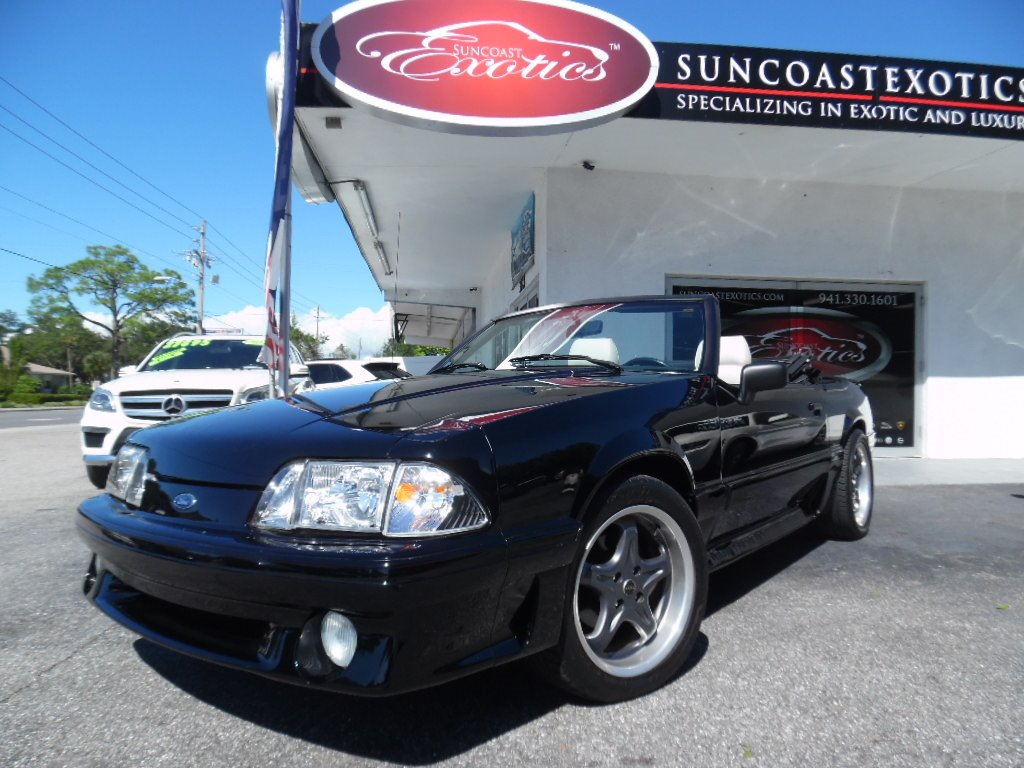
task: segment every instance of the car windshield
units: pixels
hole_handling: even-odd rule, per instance
[[[262,339],[231,339],[184,338],[167,340],[140,370],[151,371],[194,369],[226,369],[261,368],[265,366],[257,360],[263,344]]]
[[[599,364],[587,362],[586,358],[615,364],[629,370],[652,370],[694,372],[699,366],[698,352],[705,333],[703,302],[690,300],[591,304],[543,310],[499,319],[453,352],[436,370],[507,369],[571,364],[575,367]],[[545,355],[560,356],[558,360],[536,358]]]

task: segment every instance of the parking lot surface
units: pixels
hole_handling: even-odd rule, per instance
[[[872,533],[860,543],[825,542],[808,531],[793,537],[712,576],[709,611],[695,652],[682,676],[649,697],[613,706],[584,705],[544,686],[520,663],[434,689],[385,700],[363,700],[287,686],[178,656],[115,625],[84,600],[80,587],[87,556],[74,531],[74,506],[93,491],[83,475],[75,425],[41,425],[0,430],[0,531],[0,766],[359,766],[395,764],[469,766],[1024,766],[1024,480],[980,485],[882,485],[878,487]]]

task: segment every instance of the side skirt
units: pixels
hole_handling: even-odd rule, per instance
[[[816,515],[797,508],[785,512],[753,527],[738,533],[724,540],[710,542],[708,550],[708,558],[709,570],[714,571],[772,543],[800,529],[815,519]]]

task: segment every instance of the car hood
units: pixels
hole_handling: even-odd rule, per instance
[[[471,424],[482,425],[566,400],[595,395],[638,383],[637,377],[599,375],[583,378],[564,369],[547,373],[511,371],[487,371],[433,375],[397,380],[380,381],[339,389],[304,393],[311,406],[321,408],[334,421],[362,429],[410,432]]]
[[[370,459],[390,457],[396,444],[407,436],[426,434],[441,440],[447,431],[460,433],[567,400],[590,396],[640,383],[623,381],[624,377],[598,376],[583,379],[562,371],[541,376],[511,371],[491,371],[468,374],[443,374],[400,380],[380,381],[324,391],[311,391],[287,400],[271,400],[182,417],[138,432],[131,441],[150,447],[154,463],[151,469],[157,476],[226,485],[261,486],[286,462],[302,458]]]
[[[183,370],[155,371],[140,372],[109,381],[103,384],[103,388],[115,394],[119,394],[123,392],[176,389],[187,390],[230,390],[236,392],[250,388],[269,384],[269,377],[266,369],[185,369]]]

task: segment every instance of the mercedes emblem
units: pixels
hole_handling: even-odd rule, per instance
[[[176,416],[180,415],[186,411],[187,407],[183,399],[180,395],[175,394],[165,399],[162,404],[163,411],[169,416]]]

